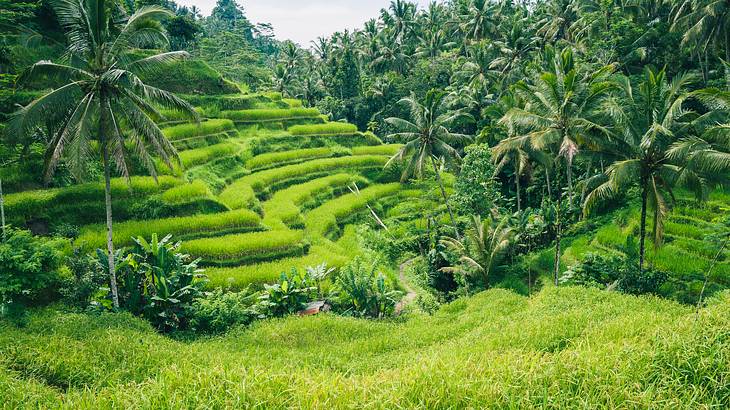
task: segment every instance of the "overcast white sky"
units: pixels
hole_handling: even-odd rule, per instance
[[[327,36],[335,32],[350,29],[361,28],[364,22],[379,15],[380,9],[386,7],[390,4],[390,0],[238,0],[239,4],[243,5],[247,17],[254,23],[271,23],[274,27],[276,35],[279,40],[291,39],[304,47],[309,47],[311,41],[320,36]],[[178,4],[190,6],[195,5],[207,16],[215,5],[216,0],[175,0]],[[416,0],[424,8],[430,0]]]

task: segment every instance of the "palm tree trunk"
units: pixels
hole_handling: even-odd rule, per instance
[[[521,210],[521,192],[520,179],[520,175],[516,174],[515,178],[516,184],[517,204],[517,209],[519,213]]]
[[[558,283],[560,268],[561,245],[562,225],[561,217],[562,197],[562,191],[558,196],[557,208],[556,217],[556,246],[554,266],[554,282],[557,287]]]
[[[568,193],[569,205],[572,209],[573,201],[573,195],[572,174],[572,161],[567,161],[567,173],[566,171],[567,177]]]
[[[647,206],[647,198],[648,194],[647,189],[647,182],[642,180],[642,204],[640,226],[640,239],[639,262],[639,272],[643,274],[643,267],[645,255],[645,246],[646,228]]]
[[[449,213],[451,222],[457,238],[459,240],[461,240],[460,234],[457,226],[455,220],[454,214],[452,209],[448,202],[448,199],[436,162],[433,156],[431,156],[431,160],[436,176],[443,198],[446,206]]]
[[[546,177],[546,181],[548,196],[549,199],[552,198],[552,191],[551,187],[550,174],[548,169],[546,166],[545,171]]]
[[[0,222],[2,226],[2,238],[4,243],[7,239],[6,230],[5,216],[4,203],[4,196],[2,186],[2,179],[0,179]]]
[[[113,306],[115,310],[119,308],[119,301],[117,284],[115,266],[113,238],[112,213],[111,182],[108,145],[104,139],[102,139],[103,162],[105,185],[105,199],[106,213],[107,235],[108,267],[110,279],[110,286],[112,297]],[[103,126],[100,126],[100,131],[103,131]]]

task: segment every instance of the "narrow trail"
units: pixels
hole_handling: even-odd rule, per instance
[[[411,259],[399,265],[399,280],[406,291],[406,294],[402,300],[396,305],[395,310],[395,315],[400,315],[408,304],[412,302],[416,299],[417,295],[415,291],[410,284],[409,280],[405,276],[405,269],[416,259]]]

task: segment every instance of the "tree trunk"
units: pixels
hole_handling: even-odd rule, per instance
[[[107,236],[108,265],[113,306],[115,310],[119,309],[119,301],[117,284],[115,267],[113,238],[112,213],[111,182],[108,146],[107,141],[102,137],[102,143],[103,162],[105,185],[105,198],[106,214]],[[100,132],[103,132],[104,127],[100,125]],[[102,108],[102,117],[104,111]],[[102,119],[102,123],[105,121]]]
[[[448,199],[436,162],[433,156],[431,156],[431,160],[436,176],[443,198],[446,206],[449,213],[451,222],[458,240],[461,240],[461,238],[455,219],[453,211],[451,207],[448,202]]]
[[[0,178],[0,222],[2,226],[2,238],[4,243],[7,239],[6,230],[5,216],[4,203],[4,196],[2,186],[2,181]]]
[[[566,169],[568,192],[569,205],[572,209],[573,203],[573,195],[572,174],[572,161],[566,161],[567,171]]]
[[[645,246],[646,228],[647,206],[647,198],[648,194],[647,189],[647,181],[642,179],[642,204],[640,226],[640,238],[639,261],[639,272],[643,274],[643,267],[645,255]]]
[[[548,168],[545,168],[546,180],[546,181],[548,196],[551,200],[552,197],[552,191],[551,187],[550,174]]]
[[[517,209],[519,213],[521,210],[521,192],[520,179],[520,175],[516,174],[515,178],[516,184],[517,204]]]
[[[561,245],[562,235],[562,206],[563,190],[558,187],[558,196],[556,214],[556,247],[554,265],[554,282],[557,287],[558,283],[560,268]]]

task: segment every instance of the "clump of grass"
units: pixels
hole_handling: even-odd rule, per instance
[[[280,109],[259,109],[232,111],[222,111],[220,117],[238,122],[278,121],[300,118],[307,118],[318,117],[320,114],[316,108],[284,108]]]
[[[279,278],[281,273],[290,271],[294,267],[301,270],[309,266],[316,266],[326,261],[329,266],[338,268],[347,263],[348,258],[335,253],[323,246],[312,246],[308,254],[300,257],[286,258],[274,261],[234,267],[210,268],[205,271],[209,281],[207,287],[212,288],[221,288],[233,290],[240,290],[245,289],[249,286],[260,287],[264,284],[275,283]]]
[[[197,199],[206,198],[210,198],[211,194],[207,185],[203,181],[195,180],[190,183],[177,186],[162,193],[160,197],[165,203],[173,205],[187,203]]]
[[[212,233],[235,230],[250,230],[260,227],[260,217],[252,211],[242,209],[218,214],[204,214],[185,217],[175,217],[151,220],[129,221],[114,224],[114,243],[122,246],[134,244],[133,239],[140,236],[147,238],[156,233],[161,237],[171,234],[177,238],[194,236],[203,233]],[[106,226],[85,226],[77,241],[90,248],[95,248],[103,246],[106,240]]]
[[[246,167],[253,171],[281,166],[297,162],[302,162],[307,160],[330,157],[333,153],[332,149],[325,147],[320,148],[316,148],[279,152],[275,152],[258,155],[250,159],[246,163]]]
[[[301,136],[314,135],[322,135],[339,134],[341,135],[354,134],[358,132],[357,126],[348,123],[334,122],[330,122],[323,124],[316,124],[296,125],[288,128],[288,131],[293,135]]]
[[[263,255],[296,247],[301,244],[304,238],[303,231],[285,230],[260,232],[227,235],[218,237],[197,239],[184,242],[181,250],[194,256],[202,258],[208,261],[234,260],[254,255]]]
[[[167,138],[172,141],[177,141],[190,138],[216,134],[228,131],[235,130],[235,125],[231,120],[223,119],[212,119],[196,124],[182,124],[164,128],[162,131]]]

